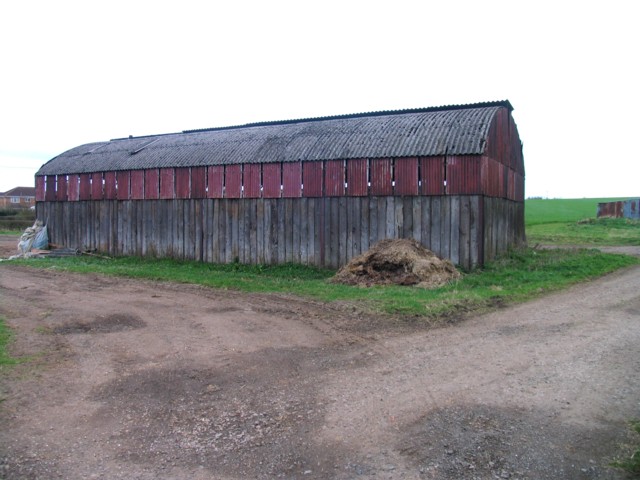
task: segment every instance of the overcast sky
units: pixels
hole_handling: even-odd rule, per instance
[[[509,99],[524,147],[527,195],[562,198],[640,196],[638,141],[640,102],[638,3],[634,1],[402,1],[201,1],[31,1],[1,2],[0,13],[0,191],[34,184],[33,175],[45,161],[77,145],[127,136],[163,133],[252,122]]]

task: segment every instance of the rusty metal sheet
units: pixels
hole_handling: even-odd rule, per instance
[[[158,169],[148,169],[144,171],[144,199],[159,199],[159,173]]]
[[[117,200],[126,200],[130,199],[130,180],[131,176],[130,171],[126,170],[124,171],[119,171],[116,173],[117,189]]]
[[[190,175],[191,175],[191,183],[190,198],[206,198],[207,194],[206,189],[206,167],[192,167]]]
[[[445,158],[441,156],[436,157],[422,157],[419,159],[420,173],[420,195],[443,195],[445,192]]]
[[[347,171],[346,183],[347,185],[347,196],[366,196],[368,193],[368,159],[350,159],[346,161]]]
[[[371,185],[370,194],[376,196],[393,195],[392,162],[391,159],[381,159],[370,159],[370,181]]]
[[[56,175],[48,175],[46,176],[45,199],[47,201],[56,201]]]
[[[279,198],[281,194],[282,180],[282,163],[270,163],[268,164],[263,164],[263,168],[262,172],[263,178],[263,198]]]
[[[225,185],[224,194],[225,198],[241,198],[242,194],[242,165],[226,165],[225,168]]]
[[[406,158],[396,158],[394,164],[394,195],[418,195],[418,157],[408,157]]]
[[[223,198],[224,192],[224,166],[208,166],[207,169],[207,179],[208,184],[207,191],[207,198]]]
[[[303,162],[303,197],[323,197],[323,161],[315,161],[313,162]]]
[[[248,164],[244,166],[243,185],[243,194],[244,198],[259,198],[261,195],[261,164]]]
[[[67,179],[66,175],[56,175],[56,201],[67,201]]]
[[[145,170],[132,170],[130,176],[130,196],[132,200],[140,200],[144,199],[145,185]]]
[[[190,180],[191,172],[189,167],[180,167],[175,169],[175,198],[184,199],[190,198]]]
[[[101,200],[104,198],[103,172],[96,172],[91,175],[91,200]]]
[[[104,198],[108,200],[113,200],[117,198],[116,183],[116,173],[112,171],[110,172],[104,172]]]
[[[175,198],[175,168],[160,168],[160,199],[171,199]]]
[[[283,163],[283,187],[282,196],[285,198],[296,198],[302,196],[302,166],[300,162]]]
[[[331,197],[332,196],[344,196],[345,192],[345,164],[344,160],[330,160],[325,162],[324,178],[325,192],[325,196]]]
[[[87,173],[85,174],[80,174],[79,196],[79,200],[84,201],[91,199],[91,174]]]
[[[446,156],[446,194],[482,194],[481,174],[482,164],[482,158],[478,156]]]
[[[70,174],[72,175],[68,175],[67,186],[67,193],[68,191],[67,197],[68,201],[79,201],[79,175],[75,174]]]
[[[45,176],[39,175],[40,176],[36,176],[35,180],[36,186],[36,201],[44,201],[45,199]]]

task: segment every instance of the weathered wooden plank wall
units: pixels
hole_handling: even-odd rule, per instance
[[[38,202],[36,214],[50,226],[49,236],[52,243],[84,249],[96,249],[113,255],[164,256],[218,263],[237,261],[253,264],[268,264],[291,262],[337,268],[368,249],[374,243],[385,238],[414,238],[438,255],[466,268],[472,268],[494,258],[510,246],[524,242],[524,205],[520,202],[474,195],[441,195],[443,196],[329,197],[274,199],[270,198],[226,199],[114,200],[63,202]]]

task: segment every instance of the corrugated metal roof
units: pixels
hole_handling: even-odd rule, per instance
[[[42,166],[36,175],[45,175],[171,167],[178,167],[248,163],[262,163],[360,158],[377,158],[418,156],[483,154],[491,122],[499,108],[513,109],[508,101],[477,104],[361,114],[251,124],[240,126],[186,131],[179,133],[118,139],[79,146],[63,153]]]

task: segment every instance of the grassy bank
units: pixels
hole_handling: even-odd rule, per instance
[[[621,200],[616,198],[596,198],[594,199],[563,199],[541,200],[527,200],[525,204],[525,218],[527,239],[530,245],[541,244],[599,246],[622,245],[640,245],[640,221],[625,219],[612,219],[608,218],[596,219],[597,203]]]
[[[189,283],[224,289],[233,289],[250,292],[293,294],[328,302],[347,302],[363,310],[428,318],[447,317],[470,311],[479,311],[493,306],[523,301],[566,286],[602,275],[622,267],[640,263],[638,259],[622,255],[604,254],[594,250],[525,250],[514,252],[497,262],[489,264],[483,269],[466,274],[463,279],[453,284],[433,290],[411,287],[392,286],[364,288],[333,284],[328,281],[334,271],[295,265],[268,266],[222,265],[176,261],[167,259],[157,260],[130,258],[103,259],[91,257],[70,257],[55,259],[38,259],[16,262],[22,264],[57,270],[86,273],[98,273],[136,278]]]
[[[9,365],[13,365],[18,363],[18,359],[14,358],[7,352],[7,348],[12,338],[12,333],[10,329],[6,324],[4,318],[0,316],[0,372],[3,367]]]

